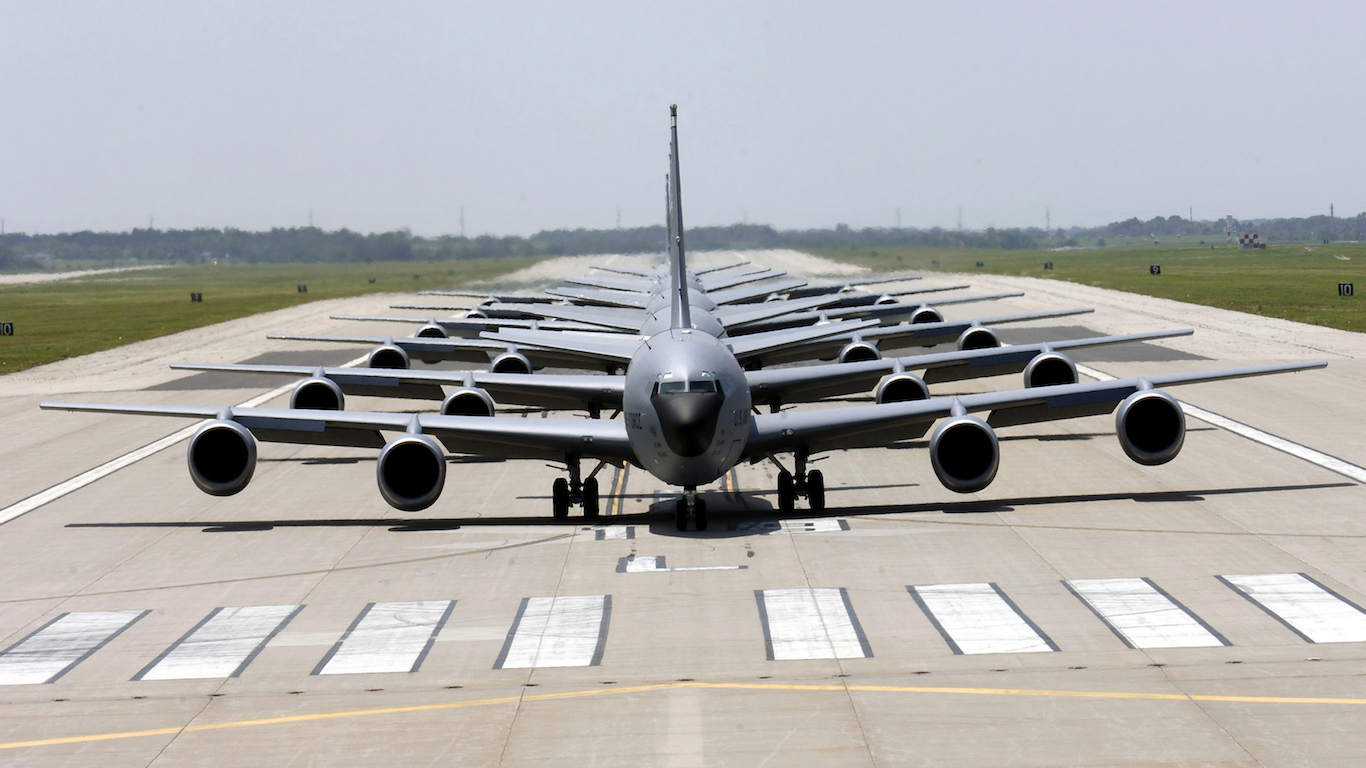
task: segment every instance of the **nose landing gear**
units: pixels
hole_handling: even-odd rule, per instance
[[[788,471],[779,464],[780,470],[777,481],[778,508],[783,512],[792,512],[795,508],[795,502],[798,496],[805,496],[811,511],[818,512],[825,510],[825,489],[823,475],[819,470],[806,471],[807,455],[801,451],[794,455],[796,474]]]
[[[581,480],[581,473],[578,458],[568,460],[570,478],[557,478],[552,485],[552,513],[555,520],[563,520],[568,518],[570,506],[577,504],[582,506],[584,517],[590,519],[597,519],[600,514],[599,484],[595,476],[604,464],[600,464],[588,477]]]
[[[708,523],[705,502],[697,496],[696,486],[685,486],[683,496],[678,499],[675,506],[676,524],[677,531],[686,531],[688,519],[691,515],[697,531],[706,531]]]

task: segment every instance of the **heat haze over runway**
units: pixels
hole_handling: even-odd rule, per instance
[[[973,292],[1025,291],[1001,312],[1094,306],[1095,314],[1005,329],[1006,341],[1193,327],[1195,336],[1077,354],[1091,375],[1127,376],[1327,357],[1326,371],[1184,387],[1176,395],[1212,420],[1191,419],[1182,455],[1167,465],[1143,468],[1124,457],[1110,415],[1002,430],[998,479],[981,494],[955,495],[936,482],[922,440],[886,449],[834,452],[823,462],[828,508],[818,516],[775,514],[775,466],[746,465],[702,491],[713,516],[710,531],[675,531],[668,489],[640,470],[602,470],[603,519],[551,521],[547,491],[557,471],[538,462],[451,459],[443,497],[421,514],[392,510],[375,491],[374,451],[266,444],[250,487],[226,499],[202,495],[187,476],[183,440],[66,486],[61,484],[176,433],[184,423],[37,410],[39,399],[206,404],[240,404],[273,392],[280,379],[170,371],[169,362],[351,362],[368,351],[264,340],[265,332],[375,333],[374,325],[327,320],[329,313],[377,314],[420,297],[387,295],[305,305],[0,378],[1,462],[0,584],[0,760],[15,765],[371,764],[375,763],[681,765],[1283,765],[1351,763],[1366,719],[1366,525],[1363,508],[1366,341],[1359,335],[1055,282],[981,275],[929,275],[924,282],[971,283]],[[842,269],[797,253],[769,252],[746,257],[800,276]],[[582,273],[600,257],[541,265],[539,279]],[[956,383],[935,393],[1020,386],[1012,376]],[[431,404],[355,397],[350,409],[431,408]],[[542,411],[510,407],[503,416],[540,419]],[[735,255],[692,254],[698,267]],[[262,404],[283,405],[289,386]]]

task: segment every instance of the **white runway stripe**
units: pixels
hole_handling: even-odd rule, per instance
[[[132,679],[139,680],[209,679],[235,677],[241,673],[261,649],[303,607],[298,605],[219,607]]]
[[[0,525],[5,523],[88,485],[136,462],[155,454],[192,436],[203,422],[196,423],[140,448],[118,457],[0,510]],[[277,388],[243,402],[234,407],[257,407],[292,390],[297,381]],[[367,355],[343,364],[339,367],[354,367],[366,361]]]
[[[740,531],[759,531],[762,535],[820,533],[840,532],[849,530],[849,526],[846,520],[837,518],[815,518],[810,519],[746,522],[734,524],[732,529]]]
[[[759,590],[755,592],[761,616],[769,660],[872,658],[872,653],[844,589],[822,588],[818,589],[781,589]]]
[[[1024,616],[994,583],[966,583],[907,587],[912,596],[956,654],[1017,653],[1057,651],[1056,646]]]
[[[7,649],[0,654],[0,685],[42,684],[54,682],[149,612],[132,610],[97,612],[74,612],[63,614]]]
[[[372,603],[363,610],[352,625],[314,671],[315,675],[396,672],[416,672],[453,610],[454,601],[415,601],[403,602]]]
[[[619,558],[617,573],[679,572],[694,571],[745,570],[748,566],[738,565],[695,566],[670,567],[666,566],[664,556],[635,556]]]
[[[1346,600],[1304,574],[1254,574],[1219,576],[1221,580],[1262,608],[1308,642],[1317,643],[1366,641],[1366,611]]]
[[[1131,648],[1164,648],[1224,646],[1230,644],[1182,606],[1144,578],[1111,578],[1107,579],[1074,579],[1063,582],[1082,600]]]
[[[610,595],[592,595],[525,598],[494,668],[533,668],[594,666],[600,663],[609,626],[611,605]]]
[[[616,525],[608,525],[595,528],[595,540],[601,541],[608,540],[623,540],[634,539],[634,526]]]

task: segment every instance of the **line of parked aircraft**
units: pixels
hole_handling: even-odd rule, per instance
[[[687,267],[681,197],[676,108],[672,108],[669,174],[666,183],[667,257],[655,270],[606,265],[536,296],[437,292],[480,300],[460,318],[343,317],[351,320],[409,321],[421,326],[412,337],[278,335],[271,338],[374,344],[365,368],[276,365],[175,364],[181,370],[250,372],[300,377],[287,409],[45,402],[41,408],[206,419],[188,443],[189,475],[203,492],[223,496],[241,492],[253,477],[258,441],[378,448],[377,481],[382,498],[399,510],[418,511],[435,504],[446,482],[447,453],[556,462],[566,470],[552,485],[552,515],[561,520],[577,505],[588,519],[600,514],[597,471],[608,465],[632,464],[683,490],[676,506],[677,527],[707,528],[707,509],[696,492],[740,463],[776,462],[778,508],[790,512],[801,498],[813,510],[825,509],[824,475],[807,467],[813,455],[832,450],[880,447],[928,434],[931,469],[945,487],[962,494],[982,491],[996,475],[1000,454],[996,428],[1115,412],[1118,441],[1130,459],[1149,466],[1169,462],[1182,448],[1186,426],[1181,406],[1161,387],[1321,368],[1324,361],[1169,374],[1082,384],[1068,350],[1189,335],[1186,329],[1004,346],[993,326],[1090,312],[1081,308],[946,321],[937,307],[1021,295],[1001,294],[932,301],[927,294],[966,286],[875,293],[861,289],[918,279],[908,274],[821,286],[740,261],[699,270]],[[1009,373],[1024,375],[1023,389],[934,397],[929,385]],[[346,395],[440,400],[439,413],[346,411]],[[588,413],[541,419],[499,417],[498,403]],[[871,390],[871,405],[783,408]],[[412,360],[472,362],[488,370],[415,370]],[[885,353],[953,342],[954,350],[897,356]],[[576,369],[582,373],[538,373],[545,368]]]

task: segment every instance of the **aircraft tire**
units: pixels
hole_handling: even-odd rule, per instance
[[[585,518],[594,519],[598,518],[600,513],[599,494],[599,485],[596,478],[589,478],[583,482],[583,513]]]
[[[818,512],[825,510],[825,490],[823,478],[823,474],[818,470],[813,470],[808,473],[807,480],[807,495],[810,510]]]
[[[552,485],[552,505],[553,517],[557,520],[562,520],[568,517],[570,503],[569,500],[569,490],[568,481],[563,478],[557,478]]]
[[[675,517],[676,529],[681,532],[687,531],[687,508],[685,499],[680,497],[677,501],[675,507]]]
[[[795,507],[795,488],[792,474],[783,469],[778,475],[777,484],[778,506],[779,510],[785,512],[793,511]]]
[[[695,502],[693,515],[695,528],[698,531],[706,531],[708,523],[707,511],[705,502],[699,498]]]

